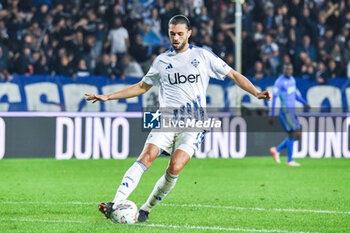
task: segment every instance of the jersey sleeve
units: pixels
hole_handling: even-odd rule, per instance
[[[210,51],[204,49],[206,58],[209,64],[208,64],[210,68],[210,77],[220,80],[224,80],[225,76],[229,73],[232,68],[228,65],[220,58],[217,55]]]
[[[159,85],[160,79],[160,73],[158,67],[159,63],[158,60],[160,60],[156,58],[153,62],[149,70],[145,76],[143,77],[142,81],[150,85],[156,86]]]
[[[110,40],[112,40],[112,32],[110,30],[107,36],[107,39]]]
[[[307,101],[301,96],[296,93],[296,100],[300,102],[305,105],[307,104]]]
[[[275,83],[273,88],[273,92],[271,108],[269,116],[271,117],[275,117],[277,114],[276,115],[276,111],[275,107],[277,98],[279,97],[281,81],[280,83],[278,78]]]
[[[127,30],[125,28],[124,33],[124,38],[127,39],[129,38],[129,34]]]

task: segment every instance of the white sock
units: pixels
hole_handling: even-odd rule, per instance
[[[154,188],[147,201],[140,209],[150,212],[152,208],[156,206],[159,202],[163,200],[168,193],[172,190],[176,183],[178,176],[173,175],[168,172],[166,172],[157,182]]]
[[[147,169],[141,162],[137,160],[127,171],[124,176],[120,185],[116,193],[115,197],[113,201],[115,203],[117,203],[123,200],[126,200],[128,197],[137,186],[140,180],[142,175]]]

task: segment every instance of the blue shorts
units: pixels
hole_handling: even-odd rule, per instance
[[[282,125],[285,131],[289,132],[299,130],[301,127],[300,122],[299,124],[298,118],[295,112],[293,111],[287,112],[289,111],[282,111],[282,109],[279,115],[279,118]]]

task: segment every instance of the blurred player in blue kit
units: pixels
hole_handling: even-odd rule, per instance
[[[310,107],[305,99],[301,96],[297,94],[296,82],[293,76],[293,67],[291,63],[286,63],[283,67],[283,75],[279,76],[274,85],[272,104],[269,121],[271,125],[274,123],[276,116],[276,109],[275,107],[277,98],[280,98],[281,105],[279,114],[279,118],[284,130],[288,133],[288,137],[283,140],[278,146],[270,148],[270,152],[277,163],[280,164],[280,151],[285,148],[287,148],[288,160],[286,165],[296,167],[301,165],[293,160],[293,146],[296,141],[300,139],[301,135],[301,126],[298,120],[295,109],[295,102],[298,101],[305,105],[309,111]]]
[[[154,85],[159,87],[159,103],[161,108],[180,108],[191,105],[198,106],[205,108],[206,104],[206,91],[211,77],[217,79],[222,80],[227,77],[234,81],[239,87],[248,92],[259,99],[271,100],[271,93],[267,91],[260,92],[252,85],[250,81],[227,65],[224,61],[210,51],[189,44],[188,40],[191,34],[191,29],[189,20],[184,15],[177,15],[170,19],[168,32],[172,48],[158,56],[154,61],[148,72],[139,83],[130,86],[120,91],[110,94],[104,95],[86,94],[86,99],[95,102],[128,98],[138,96],[145,93]],[[112,202],[104,203],[100,204],[99,209],[108,219],[115,205],[119,202],[127,199],[128,197],[137,186],[143,173],[150,167],[153,162],[162,151],[165,151],[172,155],[165,174],[161,176],[147,200],[141,207],[139,211],[138,222],[147,222],[150,211],[174,188],[180,172],[195,153],[204,137],[204,132],[157,132],[152,129],[145,143],[144,148],[136,162],[127,170]],[[174,146],[174,153],[171,152]]]

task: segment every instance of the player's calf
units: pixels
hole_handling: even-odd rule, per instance
[[[301,131],[299,130],[295,130],[297,131],[292,131],[288,133],[288,137],[292,139],[295,139],[300,140],[301,136]]]

